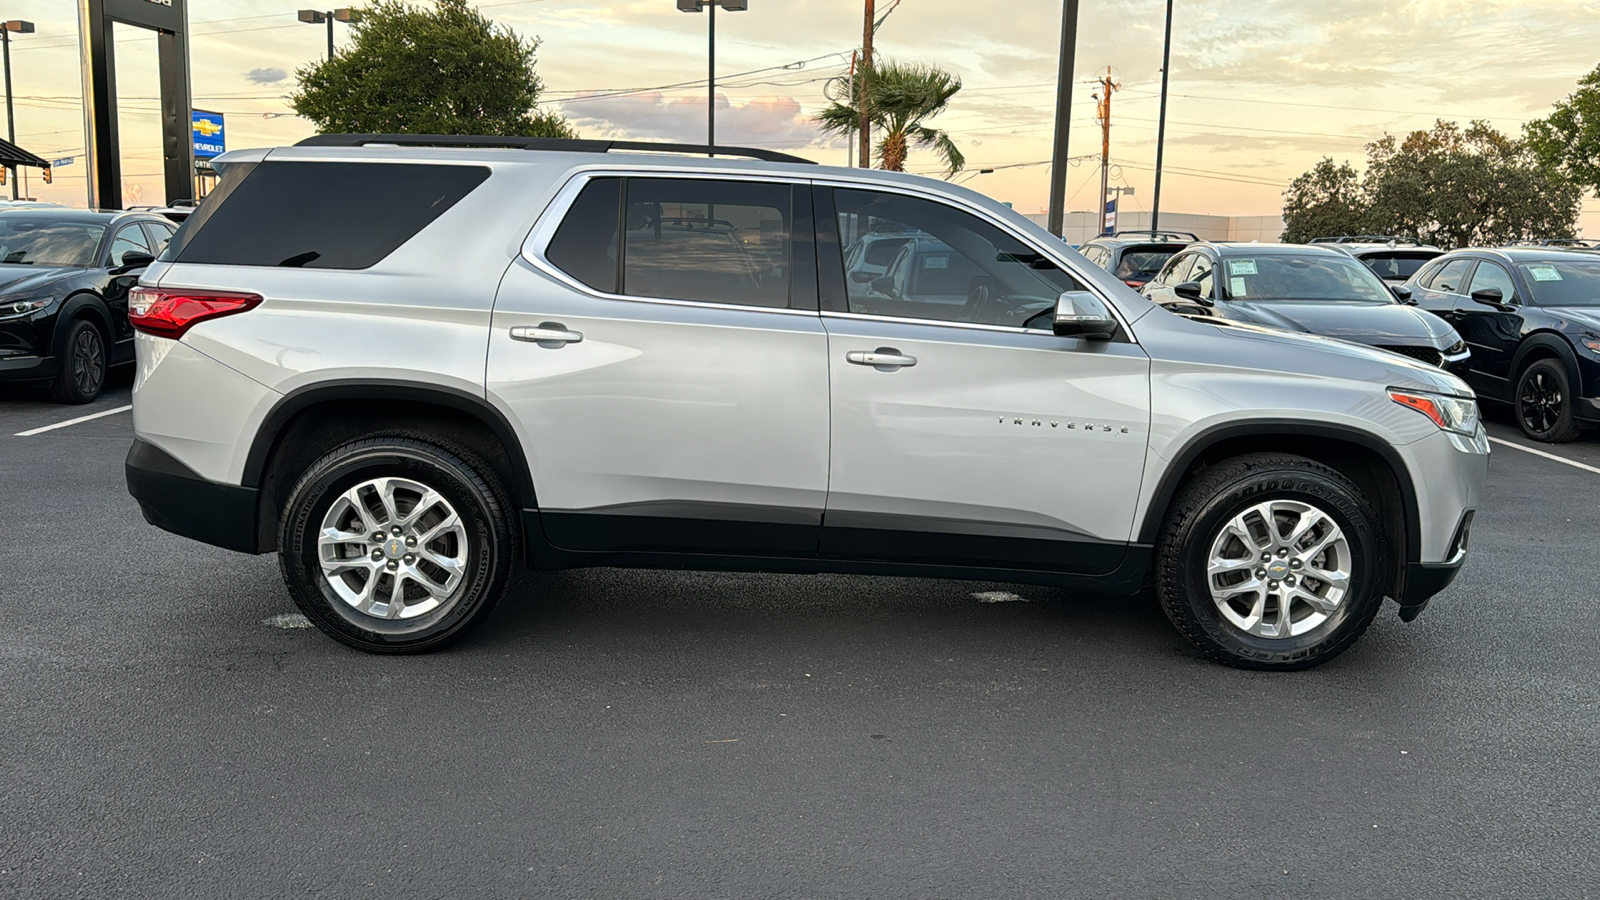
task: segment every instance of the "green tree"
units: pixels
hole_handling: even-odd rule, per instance
[[[436,0],[432,9],[410,5],[402,0],[380,0],[364,9],[365,16],[353,26],[354,44],[346,51],[296,71],[300,89],[290,97],[291,106],[323,132],[514,135],[519,136],[572,137],[575,133],[562,117],[536,106],[543,84],[534,69],[538,43],[490,21],[464,0]]]
[[[1559,168],[1582,187],[1600,196],[1600,65],[1578,81],[1578,89],[1563,101],[1554,104],[1552,112],[1547,117],[1529,122],[1525,127],[1525,138],[1533,153],[1542,163]]]
[[[960,78],[934,66],[887,61],[871,67],[866,79],[869,118],[881,135],[876,154],[882,169],[902,172],[911,146],[931,148],[941,157],[950,174],[958,173],[965,165],[964,157],[945,131],[926,126],[925,122],[945,110],[952,98],[963,87]],[[815,117],[823,132],[849,137],[861,121],[859,106],[853,101],[849,103],[834,102]],[[851,99],[861,95],[861,75],[858,71],[850,90]]]
[[[1576,219],[1583,189],[1553,165],[1542,163],[1528,143],[1502,134],[1483,122],[1471,122],[1465,129],[1453,122],[1438,121],[1432,129],[1415,131],[1401,139],[1389,134],[1367,145],[1367,169],[1358,182],[1348,163],[1336,167],[1328,158],[1294,181],[1285,195],[1286,240],[1305,240],[1318,234],[1370,231],[1407,236],[1448,248],[1476,245],[1496,245],[1518,240],[1571,235]]]
[[[1324,158],[1311,170],[1297,177],[1286,190],[1284,210],[1285,228],[1283,241],[1303,243],[1320,236],[1359,234],[1369,230],[1370,212],[1358,174],[1348,162],[1336,165],[1331,158]]]

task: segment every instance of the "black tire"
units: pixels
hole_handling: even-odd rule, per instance
[[[83,404],[91,402],[99,396],[106,380],[108,362],[104,335],[93,323],[85,319],[77,319],[70,324],[59,357],[59,371],[49,391],[54,402],[69,404]]]
[[[1205,469],[1180,490],[1158,543],[1155,576],[1158,599],[1175,627],[1208,658],[1233,667],[1266,670],[1294,670],[1314,667],[1342,653],[1367,629],[1383,602],[1389,565],[1386,542],[1378,532],[1380,517],[1358,487],[1339,472],[1307,458],[1284,454],[1254,454],[1238,457]],[[1207,566],[1214,545],[1229,522],[1262,502],[1279,499],[1312,505],[1342,530],[1349,555],[1349,585],[1335,610],[1316,626],[1286,637],[1265,637],[1252,634],[1224,616],[1211,594]],[[1301,605],[1301,620],[1311,622],[1302,614],[1311,607]]]
[[[323,633],[351,647],[374,653],[414,653],[440,649],[486,620],[504,593],[519,552],[518,530],[509,496],[492,471],[461,447],[432,437],[408,433],[364,438],[339,446],[310,466],[294,487],[279,519],[279,559],[283,578],[297,606]],[[340,594],[322,569],[317,540],[325,519],[348,490],[380,478],[408,479],[432,489],[453,509],[462,527],[443,539],[450,542],[445,551],[461,556],[459,580],[446,599],[412,618],[386,618],[364,612]],[[398,585],[403,597],[394,605],[401,610],[413,609],[403,595],[421,590],[419,580],[404,581],[377,568],[409,565],[415,560],[409,552],[402,558],[387,557],[363,578],[360,571],[338,576],[350,592],[372,578],[375,594],[385,594],[384,585]],[[367,552],[387,553],[388,540],[381,544],[362,539],[367,549],[340,560],[366,566]],[[444,506],[435,508],[416,530],[427,528],[443,519]],[[430,564],[431,556],[415,563],[418,571]],[[358,546],[352,543],[336,550],[341,554]],[[352,508],[350,522],[360,522]],[[412,511],[424,504],[413,500]],[[429,572],[444,572],[435,565]]]
[[[1574,399],[1565,366],[1558,359],[1544,358],[1535,361],[1526,367],[1518,377],[1513,399],[1517,422],[1524,434],[1536,441],[1551,443],[1562,443],[1574,440],[1581,434],[1581,427],[1574,417]]]

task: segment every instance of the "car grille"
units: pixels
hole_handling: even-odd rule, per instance
[[[1381,349],[1407,356],[1433,366],[1441,366],[1443,361],[1441,353],[1436,348],[1421,346],[1380,346]]]

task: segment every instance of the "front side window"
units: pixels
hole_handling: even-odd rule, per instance
[[[157,256],[164,251],[169,244],[177,227],[165,223],[147,222],[143,224],[154,252]]]
[[[1431,290],[1458,294],[1463,294],[1467,276],[1473,260],[1469,259],[1455,259],[1444,265],[1432,278],[1428,285]]]
[[[1192,254],[1180,255],[1168,263],[1158,277],[1158,283],[1164,286],[1172,286],[1184,282],[1188,272],[1199,255],[1197,252]]]
[[[1195,282],[1200,285],[1200,296],[1204,298],[1212,297],[1215,262],[1207,255],[1202,253],[1196,255],[1193,267],[1189,271],[1185,280]]]
[[[1491,289],[1500,291],[1501,301],[1509,303],[1516,295],[1516,289],[1509,272],[1499,265],[1487,262],[1480,262],[1472,277],[1469,294]]]
[[[843,256],[848,259],[855,243],[885,232],[910,235],[884,276],[848,285],[848,311],[864,314],[1004,326],[1050,328],[1049,317],[1038,314],[1053,309],[1061,292],[1083,290],[1079,282],[1049,259],[998,228],[968,213],[934,201],[897,194],[847,189],[833,190]]]
[[[147,238],[139,224],[125,225],[118,230],[113,238],[109,253],[110,265],[115,266],[123,265],[125,254],[135,252],[153,255]]]

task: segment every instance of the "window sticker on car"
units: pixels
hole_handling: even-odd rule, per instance
[[[1232,276],[1258,275],[1256,261],[1252,259],[1229,260],[1229,271]]]
[[[943,255],[929,255],[924,257],[923,267],[926,269],[944,269],[948,268],[948,257]]]
[[[1244,278],[1235,276],[1229,279],[1230,293],[1235,297],[1243,297],[1247,296],[1247,284]]]
[[[1559,271],[1554,266],[1548,265],[1533,265],[1525,267],[1533,279],[1538,282],[1555,281],[1559,281],[1563,280]]]

